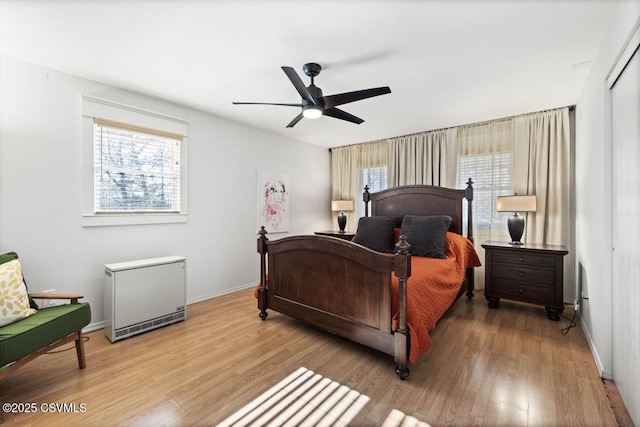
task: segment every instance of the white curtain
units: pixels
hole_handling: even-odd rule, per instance
[[[565,280],[564,293],[564,301],[574,301],[574,285],[575,281],[573,268],[574,252],[572,248],[572,231],[570,215],[571,209],[571,162],[570,158],[571,144],[571,119],[568,107],[555,110],[547,111],[520,116],[515,119],[515,126],[518,143],[528,150],[526,168],[527,172],[526,181],[519,180],[519,185],[526,185],[527,194],[536,195],[537,211],[526,215],[525,242],[531,242],[566,246],[570,250],[563,263]]]
[[[519,116],[515,120],[516,134],[524,136],[517,143],[528,146],[528,155],[526,185],[527,194],[536,195],[537,211],[528,215],[525,232],[526,241],[547,244],[558,244],[569,245],[570,235],[570,122],[568,107],[556,110],[548,111]]]
[[[331,165],[332,187],[332,200],[355,200],[357,183],[358,169],[358,146],[354,145],[342,147],[334,148],[331,151]]]
[[[390,187],[401,185],[434,185],[448,187],[454,187],[456,183],[456,148],[457,132],[456,128],[426,132],[388,140],[389,148],[389,161],[388,182]]]
[[[353,200],[356,207],[360,198],[357,193],[358,181],[358,145],[353,145],[344,147],[332,148],[331,153],[332,200]],[[349,231],[355,230],[354,222],[358,223],[353,212],[345,212],[347,216],[347,221],[346,230]],[[332,229],[338,229],[337,218],[337,213],[332,213]]]
[[[384,181],[383,186],[387,187],[387,173],[389,161],[389,149],[386,140],[335,148],[331,150],[332,158],[331,164],[332,172],[332,200],[354,200],[354,212],[345,212],[348,216],[346,231],[356,231],[358,220],[364,213],[364,204],[362,196],[365,184],[373,188],[373,184],[362,177],[362,169],[380,169],[371,171],[380,176],[375,177]]]
[[[501,195],[513,194],[513,156],[514,144],[513,119],[506,119],[458,127],[458,188],[464,188],[464,184],[468,178],[472,178],[474,182],[474,227],[473,232],[475,248],[481,260],[484,260],[484,250],[480,244],[488,240],[510,241],[507,228],[505,214],[501,215],[496,212],[496,198]],[[485,275],[484,265],[475,269],[475,283],[476,289],[484,289]]]
[[[567,246],[571,254],[570,196],[570,157],[571,119],[568,107],[476,124],[451,128],[333,149],[332,156],[333,198],[356,200],[356,218],[362,215],[362,189],[365,183],[361,182],[360,171],[364,168],[386,167],[388,186],[425,184],[464,188],[468,178],[474,179],[474,216],[482,215],[482,222],[474,218],[474,239],[480,258],[484,260],[484,252],[480,245],[486,240],[510,241],[505,219],[510,215],[496,213],[495,204],[497,196],[510,194],[537,195],[537,212],[527,214],[524,241],[532,243],[561,244]],[[574,289],[570,257],[565,263],[565,291]],[[476,288],[484,289],[484,268],[476,268]],[[355,230],[357,219],[349,220],[349,230]],[[508,181],[502,174],[509,172]],[[566,299],[571,300],[568,292]]]

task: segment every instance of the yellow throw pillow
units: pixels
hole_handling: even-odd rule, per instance
[[[29,301],[27,291],[24,283],[19,261],[17,259],[0,265],[0,327],[22,319],[35,313],[37,311],[29,307]]]

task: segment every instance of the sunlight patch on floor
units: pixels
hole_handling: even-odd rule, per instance
[[[263,426],[347,426],[358,414],[369,401],[369,397],[302,367],[240,409],[220,423],[218,427]],[[424,423],[397,410],[393,410],[384,422],[384,427],[403,426],[429,427]]]

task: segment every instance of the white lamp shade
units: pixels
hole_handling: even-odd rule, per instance
[[[354,203],[353,200],[335,200],[331,202],[331,206],[332,211],[353,211],[354,207]]]
[[[513,196],[501,196],[497,197],[497,212],[536,212],[536,195],[527,195],[523,196],[515,195]]]

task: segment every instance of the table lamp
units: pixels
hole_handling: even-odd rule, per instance
[[[353,200],[335,200],[331,202],[332,207],[332,211],[340,211],[338,217],[339,233],[345,233],[345,229],[347,221],[347,216],[343,211],[353,211],[354,207],[354,203]]]
[[[520,216],[519,212],[536,212],[536,195],[526,195],[524,196],[514,195],[512,196],[501,196],[497,197],[497,212],[513,212],[514,214],[509,218],[507,223],[509,232],[512,240],[509,244],[516,245],[522,245],[521,238],[523,234],[525,226],[525,221],[524,217]]]

